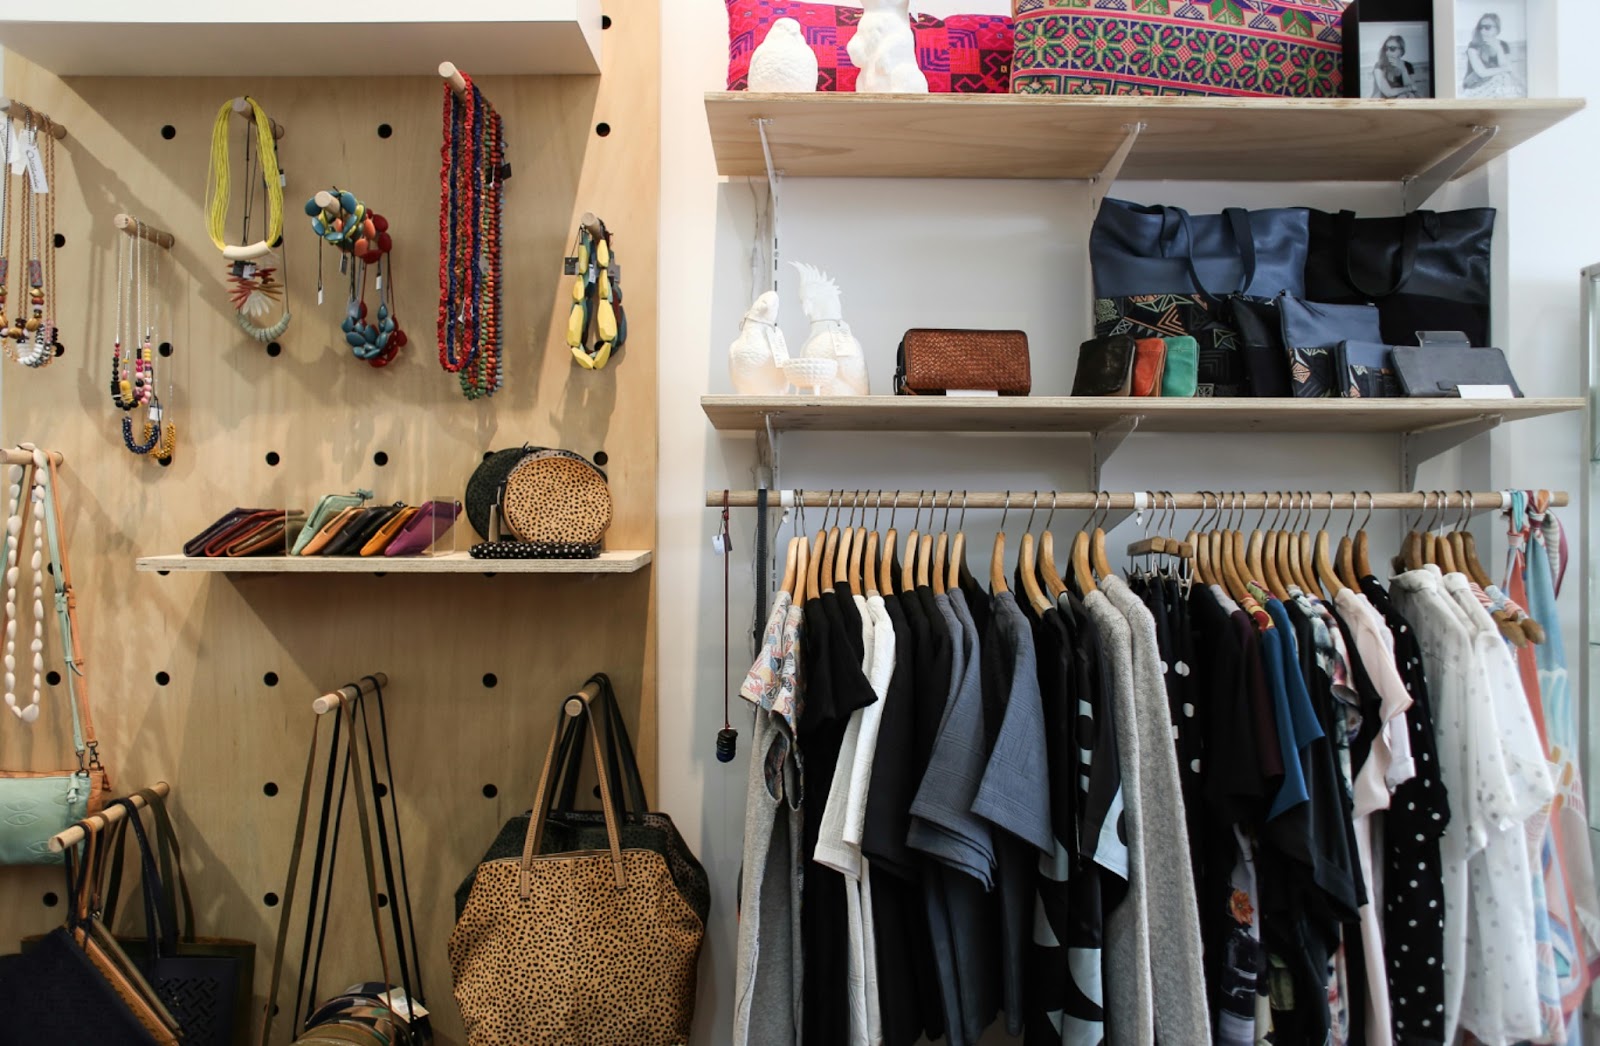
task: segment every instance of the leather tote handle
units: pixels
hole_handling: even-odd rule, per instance
[[[530,871],[533,858],[538,853],[548,815],[558,767],[557,756],[563,723],[559,722],[552,734],[538,788],[523,851],[519,879],[520,896],[526,901],[530,895]],[[626,872],[622,861],[618,817],[608,775],[603,769],[604,759],[598,730],[591,721],[589,730],[596,764],[608,841],[617,888],[624,889],[627,884]],[[566,716],[571,701],[579,701],[579,707],[573,714],[587,718],[593,716],[589,698],[580,692],[565,700],[558,715]]]
[[[1214,302],[1223,300],[1231,294],[1243,294],[1254,280],[1258,262],[1253,233],[1249,223],[1248,211],[1241,208],[1225,208],[1221,212],[1234,243],[1242,268],[1242,276],[1239,285],[1230,291],[1215,292],[1205,286],[1196,266],[1194,256],[1194,241],[1188,212],[1181,208],[1164,206],[1162,215],[1161,248],[1163,257],[1169,257],[1167,223],[1169,214],[1176,217],[1176,229],[1181,230],[1187,243],[1187,248],[1182,255],[1194,286],[1201,295]]]
[[[636,756],[609,677],[604,673],[596,673],[584,684],[599,683],[599,692],[595,700],[600,703],[605,722],[605,768],[611,779],[611,789],[619,798],[619,812],[625,821],[629,816],[641,816],[648,812],[648,805]],[[559,777],[562,782],[555,809],[558,813],[573,811],[581,766],[581,752],[588,721],[574,716],[564,725],[558,755],[558,765],[562,767]]]
[[[1400,250],[1397,260],[1397,272],[1392,273],[1394,279],[1387,289],[1380,290],[1364,286],[1357,279],[1350,257],[1354,241],[1356,215],[1354,211],[1341,210],[1337,219],[1340,240],[1344,246],[1344,266],[1346,278],[1351,287],[1363,296],[1373,300],[1389,297],[1399,291],[1410,279],[1414,270],[1424,217],[1434,218],[1431,212],[1412,211],[1405,216]]]
[[[292,843],[286,887],[281,901],[279,926],[275,946],[259,1042],[259,1046],[270,1046],[272,1025],[291,920],[296,885],[309,813],[315,769],[321,716],[314,723],[307,759],[296,826]]]
[[[145,930],[152,961],[162,957],[176,954],[177,929],[175,920],[161,902],[163,889],[152,850],[138,809],[129,798],[120,798],[110,804],[124,807],[127,815],[117,826],[116,855],[112,868],[113,889],[120,884],[119,872],[127,828],[135,836],[140,854],[141,882],[140,889],[145,915]],[[114,929],[110,920],[111,907],[107,905],[105,923],[109,929]]]

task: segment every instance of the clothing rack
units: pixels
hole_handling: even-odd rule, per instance
[[[25,120],[31,117],[37,127],[58,140],[64,140],[68,134],[64,126],[52,120],[45,114],[15,99],[0,97],[0,113],[17,120]]]
[[[53,836],[48,843],[51,852],[62,852],[84,840],[87,836],[86,825],[93,823],[103,829],[125,818],[127,814],[127,807],[119,803],[82,819],[72,826]],[[150,790],[164,798],[170,794],[170,787],[166,781],[158,781]],[[135,794],[130,798],[133,808],[142,809],[148,805],[143,795]]]
[[[359,684],[348,684],[318,697],[312,703],[313,710],[319,715],[339,709],[346,703],[357,699],[389,684],[388,676],[381,671],[364,677]]]
[[[1499,511],[1511,505],[1508,491],[1476,492],[1455,491],[1373,492],[1281,491],[1172,493],[1165,491],[1113,492],[1078,492],[1019,490],[992,492],[952,490],[830,490],[805,488],[767,491],[769,507],[822,509],[827,506],[912,509],[931,506],[994,510],[1031,510],[1036,504],[1040,509],[1134,511],[1157,509],[1199,510],[1203,509],[1270,510],[1292,507],[1308,510],[1446,510]],[[706,507],[756,508],[758,492],[753,490],[706,491]],[[1567,507],[1571,501],[1566,491],[1551,491],[1550,507]]]

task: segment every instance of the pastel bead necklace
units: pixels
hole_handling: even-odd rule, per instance
[[[8,709],[25,723],[33,723],[39,718],[43,679],[43,629],[44,615],[43,592],[44,549],[45,475],[48,467],[42,452],[25,443],[22,449],[33,450],[32,466],[12,466],[6,529],[6,581],[4,671],[4,700]],[[30,646],[34,691],[29,705],[19,705],[16,690],[17,667],[16,640],[19,612],[18,587],[21,571],[21,550],[31,508],[32,553],[30,561],[33,578],[33,636]],[[31,481],[25,502],[23,487],[31,468]]]

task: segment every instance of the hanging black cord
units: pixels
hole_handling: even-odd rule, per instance
[[[731,619],[730,598],[731,543],[729,529],[730,508],[729,504],[730,492],[725,489],[724,494],[719,537],[724,565],[724,685],[723,689],[724,727],[718,732],[716,740],[716,758],[723,763],[732,762],[736,753],[737,732],[731,726],[729,711],[729,696],[731,685],[729,664],[731,639],[730,634]]]

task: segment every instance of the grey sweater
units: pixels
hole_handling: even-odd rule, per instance
[[[1210,1046],[1211,1036],[1199,924],[1199,908],[1189,855],[1190,851],[1171,720],[1153,616],[1140,598],[1118,577],[1104,579],[1101,588],[1126,620],[1131,641],[1133,686],[1138,734],[1138,796],[1126,807],[1140,830],[1129,834],[1132,861],[1143,870],[1146,915],[1152,939],[1149,944],[1150,976],[1154,991],[1155,1029],[1162,1043]]]

